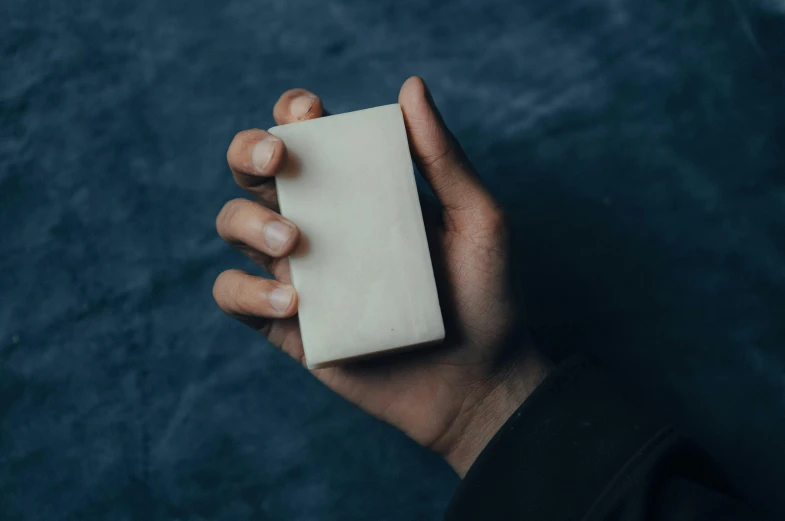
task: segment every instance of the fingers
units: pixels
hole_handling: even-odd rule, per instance
[[[239,319],[256,318],[282,318],[289,317],[295,314],[297,310],[297,296],[294,288],[290,285],[273,280],[255,276],[239,270],[227,270],[219,275],[214,284],[213,295],[220,308],[226,313]]]
[[[236,182],[240,187],[250,192],[261,202],[272,209],[277,207],[277,199],[272,178],[283,163],[286,155],[286,151],[283,141],[279,138],[263,130],[257,129],[252,129],[239,132],[232,141],[227,152],[227,160]]]
[[[495,206],[493,199],[483,186],[455,138],[446,127],[423,80],[418,77],[411,77],[402,86],[399,96],[399,103],[402,110],[413,157],[420,171],[433,190],[435,194],[447,211],[458,211]]]
[[[321,117],[324,113],[324,109],[321,101],[318,96],[304,89],[292,89],[284,93],[275,104],[273,112],[275,121],[279,125]]]
[[[304,353],[297,318],[292,315],[296,314],[298,301],[296,293],[291,285],[251,275],[240,270],[229,270],[220,274],[214,283],[213,294],[218,305],[226,313],[267,336],[268,340],[294,358],[304,364]]]
[[[230,244],[244,251],[267,270],[272,272],[272,265],[274,260],[287,256],[293,251],[297,244],[299,237],[299,229],[290,221],[269,209],[246,199],[236,199],[226,203],[216,218],[216,227],[219,235]]]
[[[248,191],[264,205],[274,210],[278,208],[277,196],[272,178],[284,164],[286,156],[286,149],[282,140],[266,131],[258,129],[240,131],[234,138],[227,152],[227,160],[236,182],[242,188]],[[324,112],[321,100],[315,95],[304,89],[291,89],[280,97],[274,108],[275,121],[278,125],[320,117]]]

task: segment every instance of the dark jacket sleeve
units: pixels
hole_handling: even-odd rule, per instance
[[[480,455],[460,485],[446,512],[447,521],[479,520],[570,521],[574,520],[643,521],[753,520],[764,518],[736,499],[708,458],[700,449],[677,435],[669,426],[630,401],[597,367],[584,361],[572,360],[557,368],[506,423]]]

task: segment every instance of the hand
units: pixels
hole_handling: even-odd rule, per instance
[[[444,456],[458,473],[463,476],[487,442],[547,374],[547,364],[526,339],[523,314],[509,281],[509,259],[505,223],[501,210],[480,181],[454,137],[445,126],[422,79],[414,77],[404,82],[399,97],[413,158],[440,203],[437,225],[428,227],[437,279],[442,278],[440,301],[445,315],[447,337],[443,346],[338,367],[313,370],[313,374],[327,386],[371,414],[406,432],[412,439]],[[274,177],[287,155],[283,142],[265,131],[256,129],[237,133],[226,154],[236,182],[254,196],[256,202],[238,198],[226,204],[217,217],[217,232],[273,275],[276,281],[233,270],[222,273],[215,282],[214,296],[221,309],[263,333],[274,344],[302,363],[304,358],[297,318],[297,296],[290,283],[288,256],[298,242],[298,227],[278,214]],[[323,116],[322,100],[301,88],[287,91],[274,106],[274,118],[278,125]]]

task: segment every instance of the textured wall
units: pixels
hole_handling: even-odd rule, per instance
[[[716,452],[748,488],[765,495],[785,469],[785,243],[785,5],[782,0],[745,3],[728,0],[453,0],[283,0],[193,1],[3,0],[0,4],[0,506],[3,520],[221,520],[392,520],[437,519],[457,481],[443,463],[330,394],[292,362],[219,312],[210,295],[212,281],[223,268],[252,266],[218,239],[212,221],[225,200],[238,195],[225,165],[225,149],[236,130],[272,126],[271,108],[281,91],[300,85],[320,94],[331,111],[339,112],[394,102],[399,85],[412,73],[426,77],[443,112],[475,163],[513,216],[536,338],[556,355],[580,349],[596,353]]]

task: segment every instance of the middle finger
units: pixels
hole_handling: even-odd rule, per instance
[[[277,199],[273,177],[284,163],[286,155],[286,149],[282,140],[266,131],[259,129],[250,129],[239,132],[232,141],[227,151],[227,161],[237,184],[249,192],[264,205],[273,209],[277,209]]]
[[[216,227],[219,234],[225,241],[248,254],[264,268],[270,271],[274,261],[290,254],[296,246],[299,238],[299,230],[293,223],[273,211],[247,199],[236,199],[226,203],[218,215],[216,221]]]

